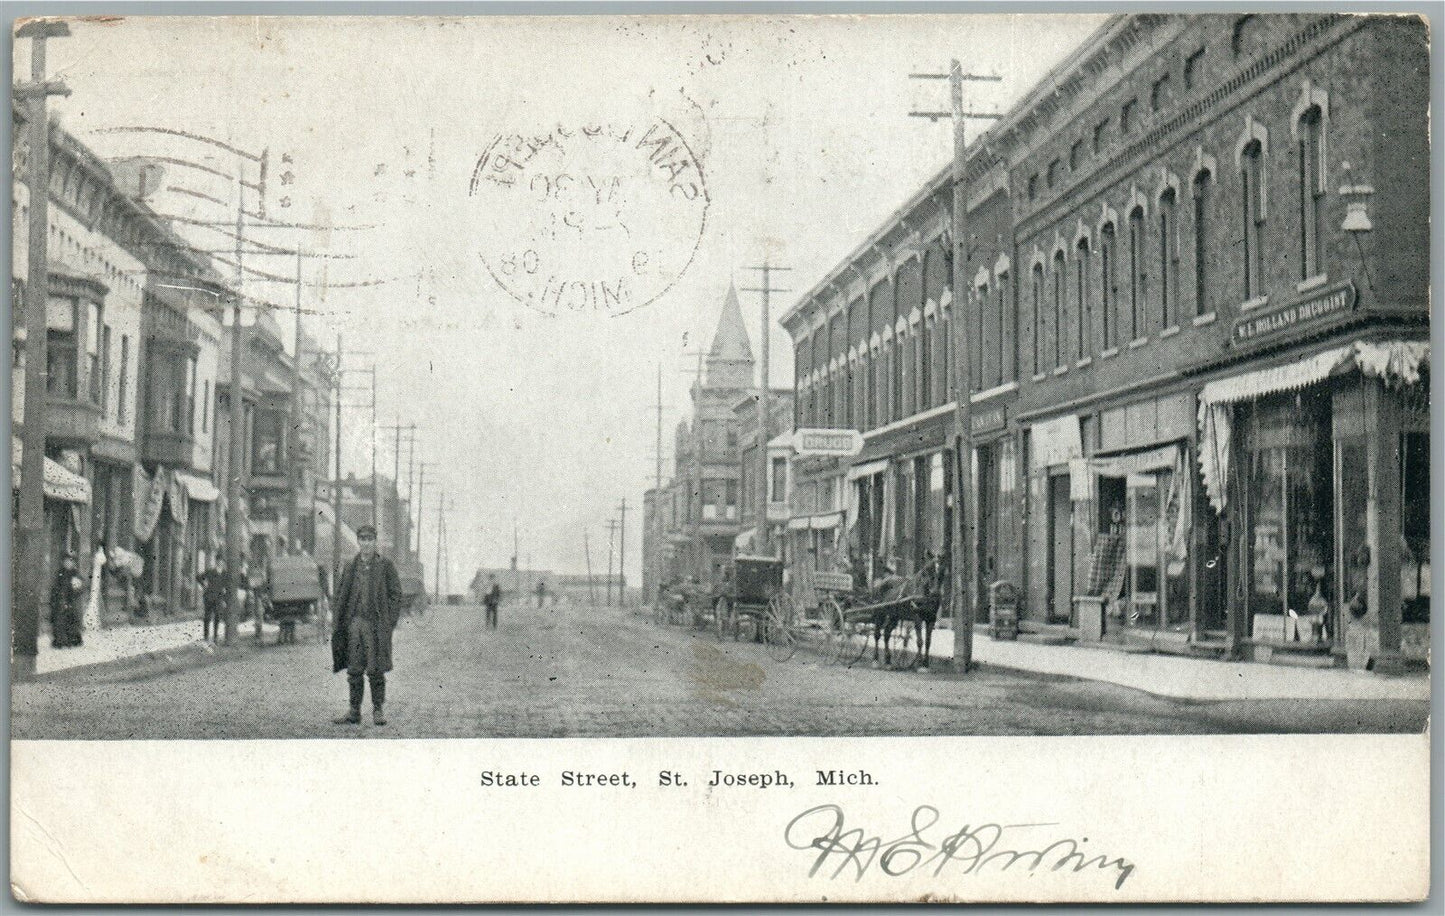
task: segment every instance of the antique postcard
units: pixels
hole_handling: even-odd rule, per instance
[[[643,7],[609,15],[52,17],[12,19],[11,425],[12,429],[11,894],[22,903],[251,903],[1394,902],[1430,895],[1431,527],[1431,23],[1419,16],[1244,12],[659,15]]]

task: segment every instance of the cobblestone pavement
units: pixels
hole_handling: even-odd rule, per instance
[[[504,606],[499,631],[485,631],[479,607],[432,607],[423,622],[404,620],[395,637],[396,669],[389,678],[389,725],[337,726],[330,721],[345,708],[345,677],[331,674],[329,647],[313,641],[264,648],[191,670],[107,679],[86,678],[14,685],[12,735],[16,738],[378,738],[483,737],[809,735],[816,736],[968,734],[1001,735],[1275,732],[1410,732],[1424,730],[1429,703],[1408,701],[1261,701],[1193,702],[1168,699],[1106,683],[986,669],[964,676],[938,669],[925,673],[828,666],[807,650],[780,664],[751,642],[718,642],[711,634],[653,623],[639,613],[619,608],[569,606],[544,609]]]

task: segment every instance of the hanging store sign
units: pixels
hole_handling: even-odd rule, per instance
[[[158,467],[155,475],[149,480],[149,491],[146,495],[145,502],[135,520],[134,533],[138,541],[145,542],[149,540],[159,519],[169,485],[169,475],[164,467]]]
[[[794,432],[793,445],[795,452],[801,456],[824,455],[850,457],[857,455],[863,448],[863,436],[855,429],[799,429]]]
[[[1325,288],[1310,297],[1271,311],[1240,318],[1233,326],[1232,345],[1239,346],[1265,339],[1298,327],[1318,324],[1353,310],[1357,302],[1357,295],[1353,283],[1348,282]]]

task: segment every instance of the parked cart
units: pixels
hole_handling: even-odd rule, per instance
[[[322,594],[319,571],[314,559],[304,554],[278,556],[271,561],[269,580],[264,596],[267,607],[266,616],[280,624],[279,643],[294,643],[297,623],[313,619]]]
[[[909,576],[883,580],[866,589],[834,589],[819,585],[828,595],[823,602],[829,622],[826,652],[830,660],[851,666],[866,656],[870,642],[873,647],[874,663],[886,666],[902,668],[927,667],[932,635],[942,601],[943,577],[938,559],[930,558],[919,571]],[[845,585],[840,579],[827,585]]]

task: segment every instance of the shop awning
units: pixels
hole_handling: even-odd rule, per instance
[[[1429,363],[1429,343],[1424,341],[1393,340],[1380,342],[1357,341],[1292,362],[1207,383],[1199,394],[1198,419],[1200,434],[1199,460],[1203,482],[1210,501],[1216,510],[1222,512],[1226,503],[1232,423],[1229,405],[1235,402],[1303,388],[1319,382],[1332,375],[1358,369],[1366,375],[1381,378],[1391,387],[1419,383],[1421,370]]]
[[[200,502],[213,502],[217,500],[220,494],[218,487],[207,478],[188,472],[177,470],[174,474],[175,479],[181,484],[190,500]]]
[[[807,530],[810,526],[809,517],[805,516],[790,518],[786,526],[790,530]]]
[[[750,528],[739,533],[734,540],[734,548],[738,551],[747,551],[751,548],[754,538],[755,530]]]
[[[43,492],[46,497],[57,500],[84,504],[90,502],[90,484],[85,478],[72,472],[57,462],[47,457],[44,461],[43,480]],[[18,437],[12,436],[12,489],[18,489],[20,484],[23,449],[23,445]]]
[[[847,474],[847,480],[851,481],[881,473],[887,470],[889,462],[887,458],[855,465],[849,468]]]
[[[809,527],[814,530],[828,530],[838,527],[840,520],[840,513],[829,513],[827,514],[812,516],[809,521]]]
[[[1178,445],[1173,444],[1136,453],[1090,459],[1088,463],[1093,473],[1101,476],[1122,478],[1137,474],[1143,474],[1164,469],[1172,469],[1177,466],[1179,451]]]

